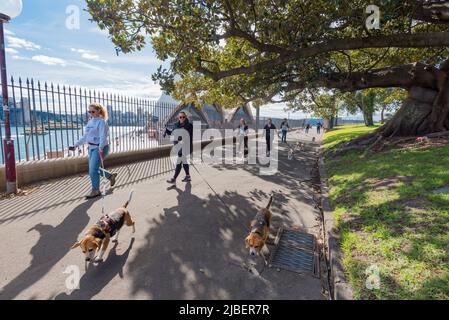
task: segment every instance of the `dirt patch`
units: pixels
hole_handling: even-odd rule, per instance
[[[5,193],[0,193],[0,202],[1,200],[10,199],[26,196],[39,190],[39,186],[29,186],[31,187],[27,187],[20,189],[19,190],[17,194],[12,194],[8,195]]]
[[[445,136],[447,137],[429,138],[422,142],[417,142],[416,137],[394,138],[389,138],[385,139],[383,151],[394,149],[419,150],[424,150],[436,147],[440,147],[444,146],[449,145],[449,137]]]

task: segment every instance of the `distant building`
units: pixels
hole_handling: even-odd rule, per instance
[[[9,97],[9,101],[10,115],[10,121],[12,126],[23,125],[28,125],[32,122],[30,121],[32,115],[31,113],[29,100],[27,98],[23,98],[19,101],[14,101],[12,97]],[[4,104],[0,103],[0,120],[4,123],[4,114],[3,105]],[[2,96],[0,96],[0,101],[2,101]]]

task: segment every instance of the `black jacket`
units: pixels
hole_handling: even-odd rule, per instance
[[[271,125],[266,124],[264,128],[264,129],[266,132],[266,138],[270,138],[270,134],[271,130],[276,130],[276,126],[272,123]]]
[[[190,154],[193,150],[193,126],[189,121],[187,118],[183,123],[179,122],[179,121],[175,123],[174,128],[170,131],[167,127],[165,134],[171,135],[175,129],[183,129],[187,131],[189,135],[190,145]],[[182,137],[178,137],[178,140],[174,141],[175,145],[179,143],[179,141],[182,141]],[[179,153],[180,154],[182,154],[182,148]]]

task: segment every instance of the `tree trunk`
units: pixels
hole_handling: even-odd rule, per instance
[[[334,117],[329,117],[331,118],[325,118],[324,121],[324,128],[328,130],[333,129],[334,127]]]
[[[381,111],[381,124],[384,124],[385,120],[384,118],[384,114],[386,107],[384,104]]]
[[[363,113],[364,121],[366,126],[373,126],[374,124],[373,117],[373,113],[364,111]]]
[[[419,87],[413,87],[409,90],[407,99],[403,103],[401,107],[396,113],[391,120],[378,130],[384,137],[399,136],[420,136],[435,132],[444,131],[449,129],[449,121],[448,117],[449,105],[449,86],[443,86],[440,92],[430,89]]]

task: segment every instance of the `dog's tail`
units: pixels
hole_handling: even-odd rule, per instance
[[[127,208],[130,203],[131,202],[134,191],[135,190],[131,190],[130,195],[129,193],[129,197],[127,201],[124,205],[124,208]]]
[[[271,207],[273,200],[273,193],[272,195],[271,193],[269,202],[266,208],[267,209],[269,209]]]

